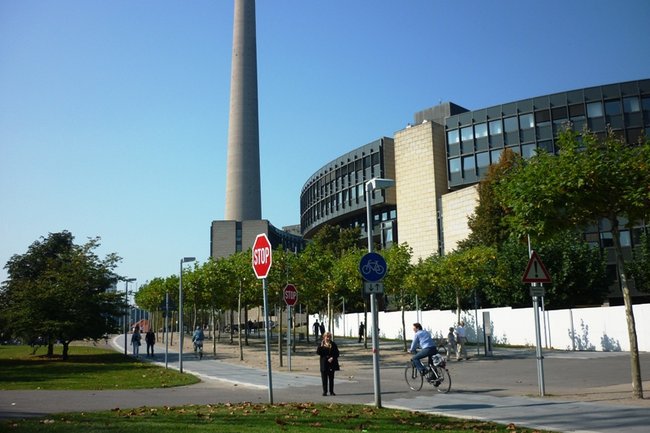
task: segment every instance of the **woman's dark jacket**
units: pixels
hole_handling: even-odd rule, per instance
[[[331,347],[329,348],[323,346],[320,343],[317,348],[317,353],[320,357],[320,372],[332,371],[336,371],[340,369],[338,359],[339,355],[339,351],[335,342],[331,342]],[[333,362],[327,362],[330,357],[334,358]]]

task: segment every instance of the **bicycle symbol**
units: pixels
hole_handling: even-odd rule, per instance
[[[385,271],[384,267],[377,261],[379,260],[368,260],[366,264],[362,267],[362,272],[365,276],[372,273],[380,275],[383,275]]]

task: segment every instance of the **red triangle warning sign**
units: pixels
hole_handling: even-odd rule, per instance
[[[522,278],[522,282],[527,283],[551,283],[551,278],[542,261],[536,251],[532,251],[532,253],[525,272]]]

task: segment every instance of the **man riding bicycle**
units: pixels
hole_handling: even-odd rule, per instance
[[[203,342],[205,338],[203,331],[200,326],[197,326],[195,331],[194,332],[192,337],[192,341],[194,344],[194,351],[196,354],[197,350],[200,350],[200,354],[202,355]]]
[[[422,375],[425,375],[427,369],[422,364],[420,360],[437,354],[437,349],[434,341],[428,331],[423,330],[422,325],[417,322],[413,324],[413,330],[415,333],[409,352],[414,354],[411,360],[415,366]],[[421,350],[416,353],[418,346]]]

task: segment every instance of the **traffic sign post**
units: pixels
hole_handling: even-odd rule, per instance
[[[545,396],[545,391],[543,362],[543,358],[541,346],[541,337],[539,313],[540,299],[543,306],[543,298],[545,293],[544,288],[540,283],[550,283],[551,279],[550,275],[536,251],[532,250],[530,256],[526,269],[522,277],[522,282],[531,284],[530,292],[533,302],[536,338],[536,350],[539,392],[540,396]]]
[[[292,307],[297,303],[298,297],[298,293],[296,287],[292,284],[287,284],[283,291],[283,295],[285,302],[287,306],[287,321],[288,325],[287,330],[287,350],[288,368],[291,372],[291,359],[292,345],[291,341],[292,321]]]
[[[365,281],[364,284],[364,295],[381,294],[385,293],[384,292],[384,287],[383,283],[379,282],[371,282]]]
[[[272,264],[272,247],[266,234],[262,233],[257,235],[252,248],[252,266],[255,274],[258,279],[262,279],[263,291],[264,318],[265,328],[265,343],[268,381],[269,403],[273,405],[272,378],[270,352],[269,317],[268,294],[267,282],[266,280]]]

